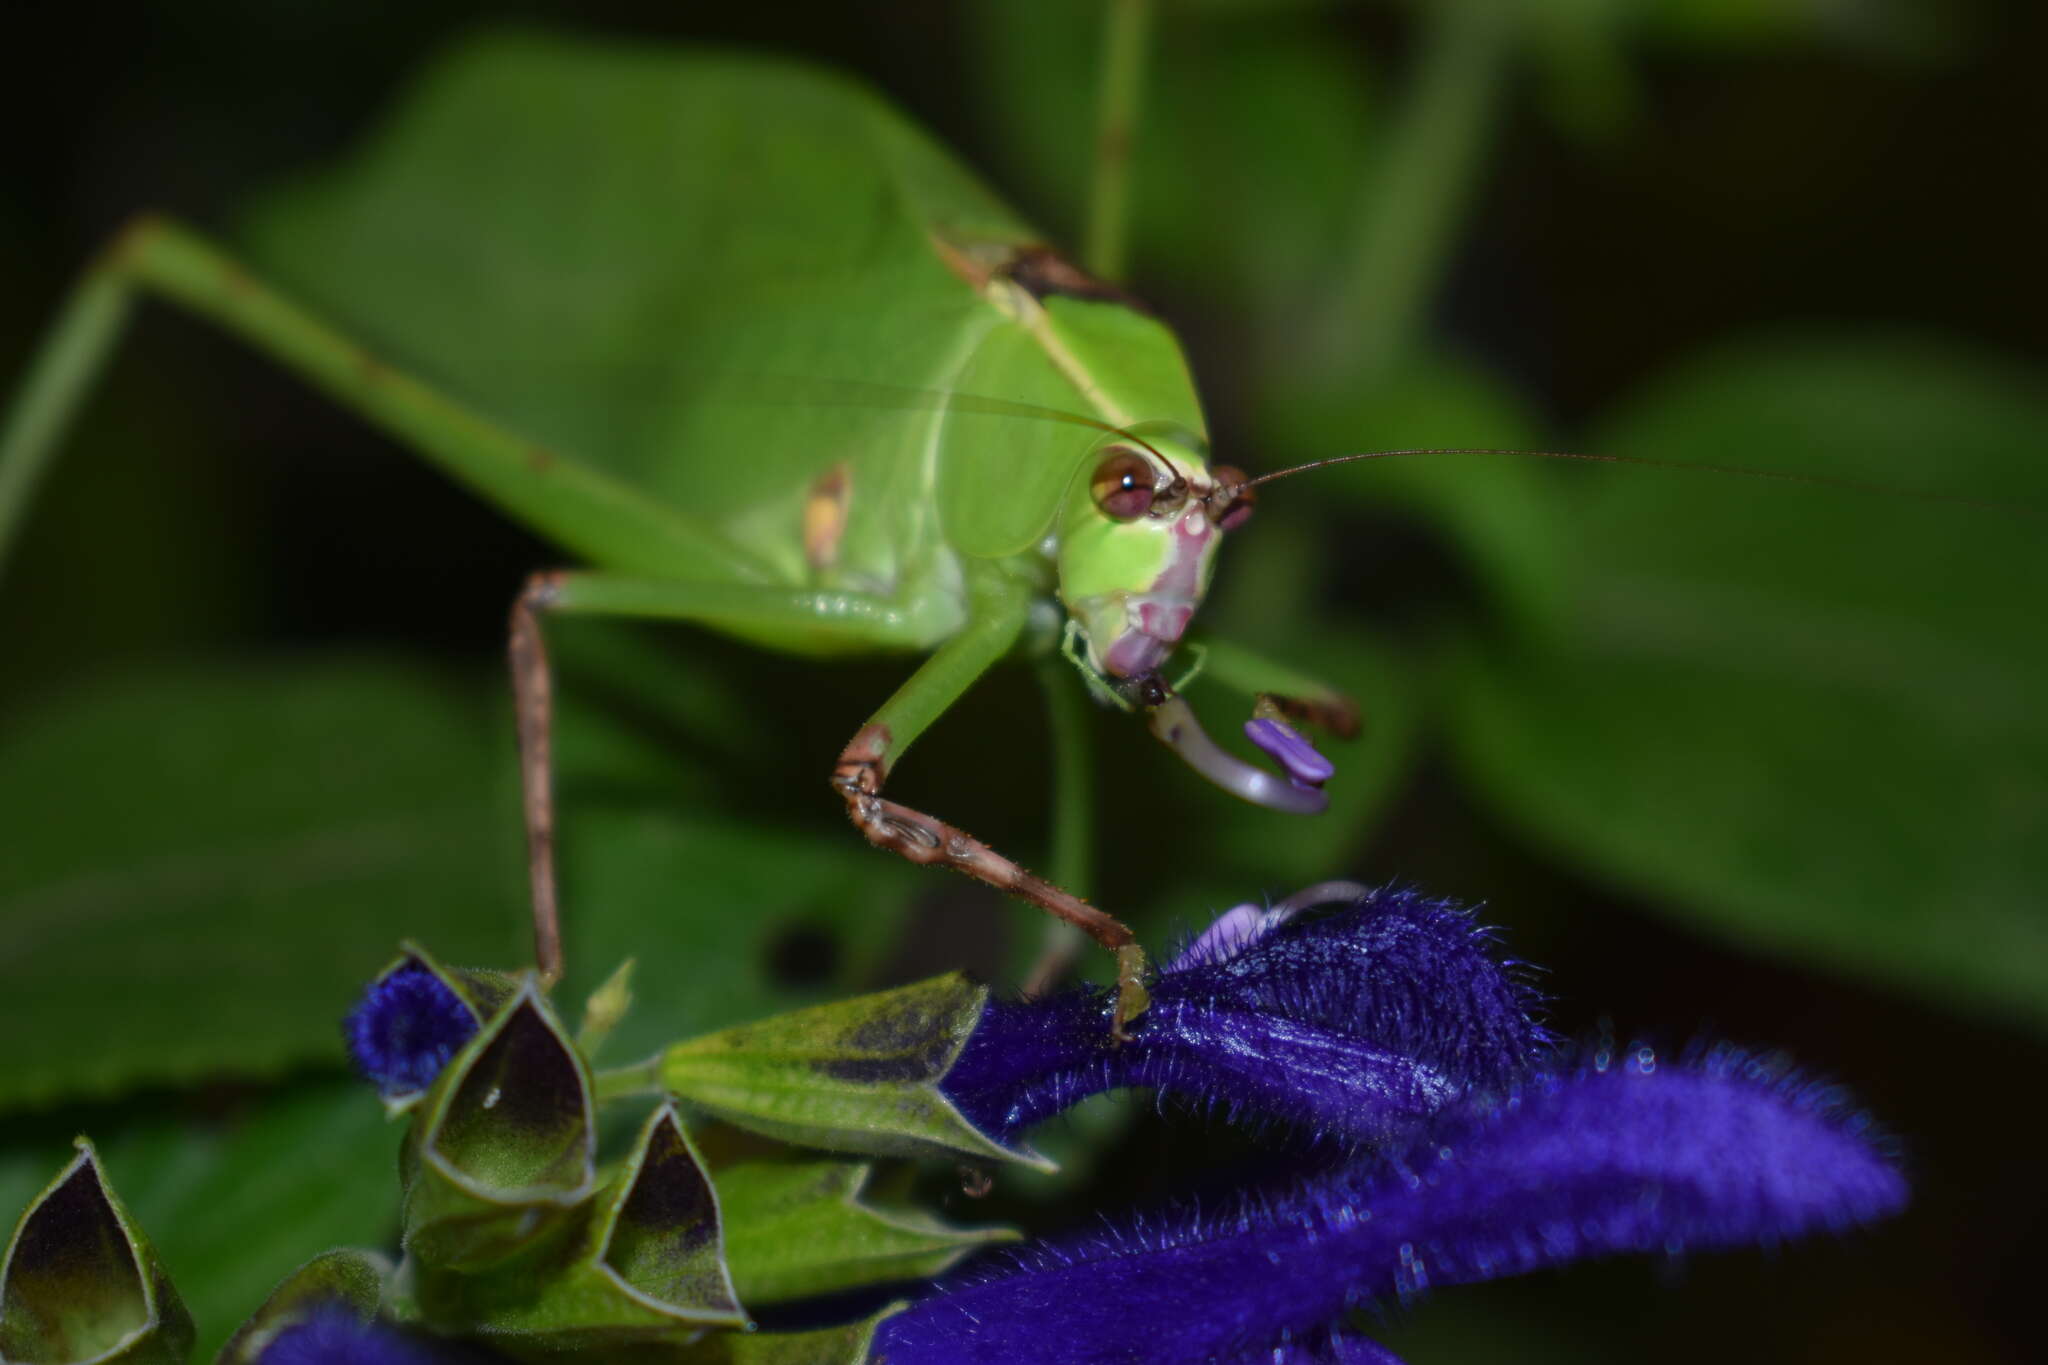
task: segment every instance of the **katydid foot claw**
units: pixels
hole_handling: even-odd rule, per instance
[[[1141,945],[1132,940],[1114,949],[1117,967],[1117,998],[1111,1033],[1112,1040],[1119,1044],[1130,1040],[1129,1026],[1149,1008],[1149,993],[1145,981],[1149,968],[1148,959]]]

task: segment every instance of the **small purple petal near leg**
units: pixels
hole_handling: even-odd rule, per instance
[[[1244,732],[1250,741],[1273,758],[1295,785],[1306,788],[1319,788],[1334,775],[1334,764],[1317,750],[1309,740],[1282,720],[1268,717],[1258,717],[1244,723]]]
[[[1238,955],[1284,918],[1261,906],[1247,902],[1226,911],[1160,970],[1165,974],[1171,974],[1194,967],[1222,962]]]

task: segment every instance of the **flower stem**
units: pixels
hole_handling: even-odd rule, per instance
[[[661,1079],[662,1055],[658,1054],[641,1062],[620,1067],[597,1071],[593,1077],[596,1100],[601,1103],[637,1096],[660,1093],[664,1089]]]
[[[1151,0],[1110,0],[1105,9],[1102,77],[1084,262],[1089,270],[1107,280],[1119,279],[1126,265],[1131,155],[1138,109],[1142,99],[1151,13]]]

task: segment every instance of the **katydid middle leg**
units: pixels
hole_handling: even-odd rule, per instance
[[[970,614],[965,627],[941,645],[869,719],[843,750],[831,776],[855,824],[870,841],[919,864],[948,866],[1035,905],[1077,927],[1117,955],[1119,986],[1118,1028],[1143,1010],[1145,958],[1131,931],[1119,921],[942,820],[882,797],[891,764],[980,676],[1017,646],[1029,613],[1028,592],[993,565],[970,568]],[[617,577],[571,572],[534,575],[513,606],[509,646],[517,706],[526,819],[533,878],[537,953],[544,975],[559,975],[561,959],[557,894],[553,863],[554,825],[551,767],[552,684],[540,626],[541,616],[560,612],[688,621],[705,625],[788,626],[866,646],[891,643],[891,630],[905,629],[904,645],[914,643],[889,599],[867,594]]]

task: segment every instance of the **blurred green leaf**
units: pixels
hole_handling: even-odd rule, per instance
[[[1469,563],[1488,597],[1518,627],[1534,625],[1558,609],[1559,573],[1554,564],[1559,535],[1540,461],[1507,455],[1426,454],[1364,461],[1314,471],[1263,488],[1261,512],[1233,550],[1265,554],[1274,548],[1260,543],[1261,520],[1291,528],[1280,539],[1309,540],[1291,527],[1308,517],[1350,534],[1321,536],[1322,557],[1300,565],[1301,577],[1290,583],[1254,582],[1251,592],[1219,580],[1219,615],[1255,630],[1271,620],[1276,600],[1325,601],[1343,611],[1368,614],[1378,605],[1362,595],[1379,585],[1349,577],[1346,560],[1369,559],[1397,589],[1408,575],[1405,564],[1371,558],[1372,544],[1358,544],[1357,519],[1360,512],[1420,517]],[[1351,452],[1458,447],[1517,449],[1541,448],[1545,438],[1524,397],[1468,360],[1442,352],[1415,354],[1385,380],[1371,384],[1308,370],[1275,374],[1259,408],[1258,430],[1272,452],[1267,462],[1280,467]]]
[[[0,1218],[9,1218],[31,1197],[67,1144],[61,1135],[86,1122],[102,1134],[101,1160],[119,1181],[132,1216],[145,1227],[198,1325],[199,1359],[207,1359],[266,1298],[289,1267],[340,1245],[388,1246],[395,1240],[398,1130],[387,1124],[370,1088],[352,1079],[313,1082],[268,1095],[231,1117],[207,1117],[161,1100],[121,1118],[103,1110],[10,1123],[6,1146],[0,1149]]]
[[[920,1279],[941,1273],[971,1251],[991,1244],[1016,1240],[1021,1234],[1002,1227],[959,1228],[911,1208],[883,1208],[864,1202],[860,1195],[872,1169],[868,1164],[839,1162],[751,1162],[725,1168],[714,1174],[726,1228],[728,1256],[741,1302],[754,1305],[827,1294],[868,1285]]]
[[[269,1074],[310,1059],[338,1057],[337,1018],[402,936],[424,935],[455,959],[517,960],[521,920],[517,813],[499,783],[501,741],[494,708],[473,693],[412,667],[361,658],[131,674],[16,715],[0,741],[0,818],[10,834],[0,869],[0,992],[15,1030],[0,1071],[0,1105],[103,1092],[140,1080],[178,1081],[216,1073]]]
[[[2038,375],[1926,342],[1823,338],[1758,341],[1688,365],[1633,402],[1588,443],[1597,450],[1699,463],[1736,464],[2020,503],[2032,512],[1967,509],[1901,498],[1644,470],[1587,469],[1570,512],[1571,607],[1529,651],[1472,649],[1452,677],[1464,761],[1484,791],[1537,836],[1719,932],[1972,1004],[2040,1018],[2048,993],[2048,924],[2039,889],[2048,882],[2048,633],[2039,628],[2048,575],[2041,524],[2048,414]]]

